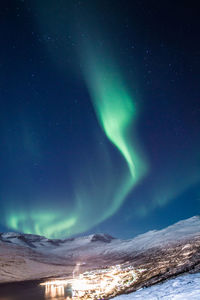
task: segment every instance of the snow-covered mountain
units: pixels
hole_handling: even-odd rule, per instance
[[[162,246],[200,235],[200,216],[196,216],[179,222],[159,231],[155,230],[147,232],[129,240],[122,240],[114,238],[107,234],[95,234],[83,237],[64,239],[47,239],[46,237],[30,234],[12,233],[14,232],[0,233],[0,242],[12,244],[30,248],[36,251],[43,252],[66,257],[74,250],[74,254],[81,252],[95,252],[95,254],[106,253],[120,252],[121,251],[128,253],[135,251],[143,251],[155,247]]]
[[[88,236],[61,240],[57,239],[52,240],[41,236],[15,233],[0,233],[0,282],[7,282],[58,276],[62,276],[71,277],[78,262],[80,266],[78,272],[83,272],[87,270],[103,268],[113,265],[120,264],[125,264],[143,270],[134,284],[126,292],[134,291],[142,287],[154,284],[175,275],[183,273],[188,271],[193,272],[200,270],[200,217],[196,216],[177,223],[159,231],[153,230],[129,240],[123,240],[112,237],[106,234],[94,234]]]
[[[54,249],[63,248],[80,247],[92,242],[97,242],[110,243],[114,238],[111,236],[107,234],[95,234],[83,237],[66,239],[47,239],[46,237],[37,235],[29,234],[16,233],[12,232],[9,232],[5,233],[0,233],[0,241],[11,244],[18,245],[31,248],[33,249],[50,251]]]

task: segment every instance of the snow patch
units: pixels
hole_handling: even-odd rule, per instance
[[[156,300],[160,299],[167,300],[189,300],[187,299],[195,300],[199,300],[200,298],[200,273],[196,273],[198,274],[190,274],[177,277],[174,279],[169,280],[161,284],[158,284],[147,288],[141,289],[133,293],[116,297],[113,299],[120,300],[128,300],[130,299],[135,300],[133,299],[142,300]]]

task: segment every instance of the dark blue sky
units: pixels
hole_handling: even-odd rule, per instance
[[[45,1],[8,1],[1,2],[1,10],[0,89],[1,96],[0,119],[0,202],[1,214],[0,231],[21,231],[61,237],[92,232],[105,232],[122,237],[129,237],[154,228],[158,229],[184,218],[199,214],[200,204],[200,99],[199,71],[200,65],[199,24],[197,4],[193,1],[169,1],[165,3],[158,1]],[[133,149],[137,138],[137,155],[148,167],[145,173],[120,200],[120,205],[116,204],[118,194],[122,195],[129,172],[123,156],[107,137],[98,119],[90,91],[87,82],[91,70],[98,73],[98,66],[102,65],[106,77],[112,63],[113,58],[124,83],[131,93],[134,105],[138,108],[137,122],[129,126],[128,130]],[[85,44],[93,44],[88,55],[84,47]],[[107,87],[115,91],[115,86]],[[111,62],[104,56],[111,57]]]

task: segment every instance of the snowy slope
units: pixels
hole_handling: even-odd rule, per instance
[[[159,231],[150,231],[146,233],[129,240],[124,240],[116,239],[106,234],[94,234],[88,236],[61,240],[57,239],[52,240],[41,236],[36,235],[13,233],[0,233],[0,282],[16,281],[28,279],[34,279],[60,275],[67,276],[71,276],[77,263],[80,263],[80,272],[93,269],[97,269],[113,265],[130,262],[134,267],[139,268],[146,269],[145,275],[138,280],[137,288],[144,286],[144,282],[154,283],[185,271],[195,269],[196,271],[200,270],[200,217],[196,216],[180,222]]]
[[[107,243],[100,241],[97,238],[96,242],[91,242],[90,238],[91,236],[83,238],[74,239],[73,241],[69,242],[65,242],[58,247],[54,248],[51,248],[51,252],[56,255],[63,256],[67,257],[69,252],[73,251],[74,256],[86,255],[94,253],[96,255],[104,254],[111,255],[118,253],[123,253],[124,255],[128,255],[135,252],[142,252],[155,247],[163,246],[197,236],[200,236],[200,216],[194,216],[194,217],[181,221],[162,230],[156,231],[156,230],[147,232],[129,240],[112,239]]]
[[[32,251],[31,249],[20,246],[9,244],[4,243],[0,243],[0,283],[7,282],[22,281],[27,280],[38,279],[48,277],[51,275],[57,276],[71,273],[71,266],[67,266],[63,262],[63,260],[56,259],[49,256],[45,256],[39,253]]]
[[[134,299],[141,300],[156,300],[160,299],[167,300],[199,300],[200,298],[200,273],[196,273],[198,274],[191,274],[180,276],[165,282],[164,283],[155,285],[148,288],[140,289],[140,290],[130,294],[116,297],[113,299],[120,300],[130,300],[128,299],[136,300]]]

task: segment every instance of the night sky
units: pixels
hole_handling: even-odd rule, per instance
[[[169,1],[73,0],[5,0],[0,3],[1,36],[0,59],[0,209],[0,231],[15,231],[45,235],[50,238],[61,238],[95,232],[105,232],[118,237],[128,238],[148,230],[159,229],[185,218],[200,214],[200,73],[199,13],[197,1]]]

